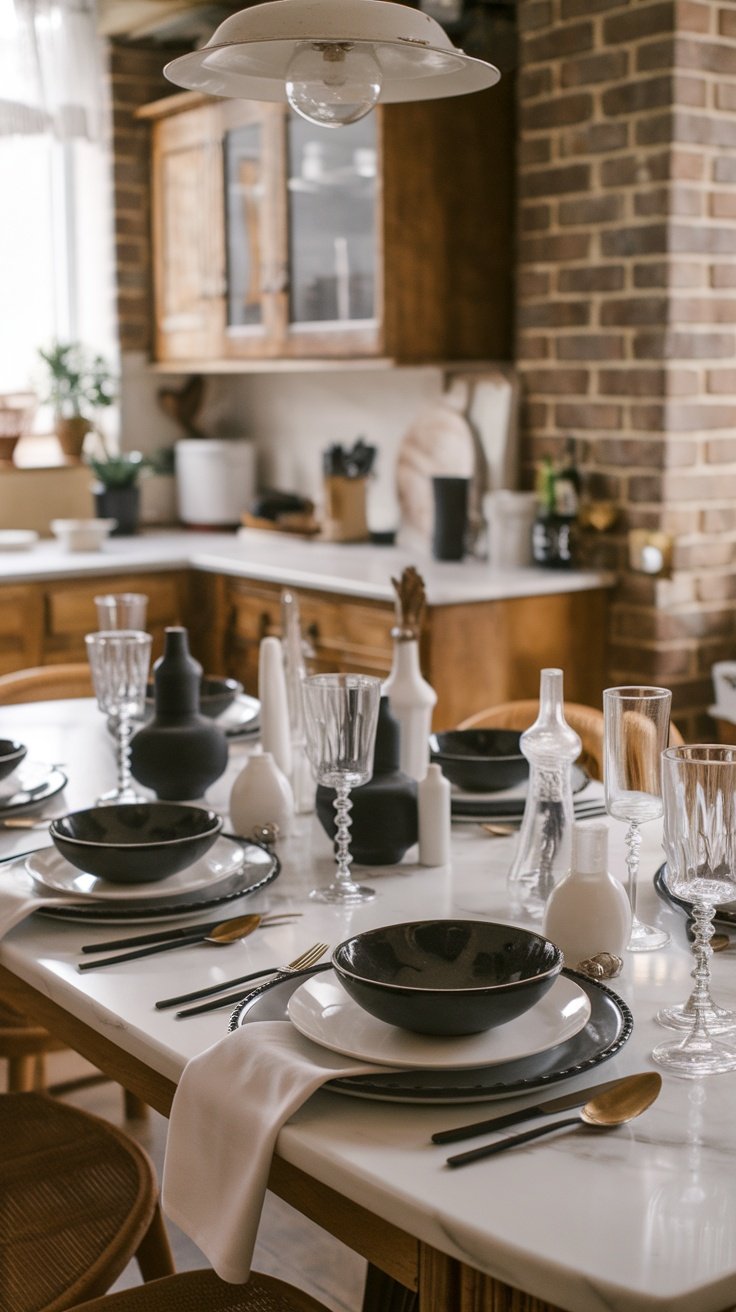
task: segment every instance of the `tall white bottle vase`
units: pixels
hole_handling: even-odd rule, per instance
[[[258,694],[260,702],[261,744],[264,752],[272,755],[279,768],[289,780],[292,773],[292,755],[290,722],[286,681],[282,647],[280,639],[269,635],[261,640],[259,651],[259,667]]]
[[[251,835],[255,827],[275,823],[282,837],[289,832],[294,812],[294,796],[289,781],[277,765],[271,753],[261,751],[252,754],[234,781],[230,794],[229,805],[230,822],[234,832],[244,836]]]
[[[423,677],[420,670],[418,640],[413,636],[404,636],[403,629],[392,630],[394,645],[392,669],[382,688],[382,692],[389,697],[390,710],[400,725],[400,769],[418,781],[425,777],[429,761],[429,741],[433,711],[438,695]]]

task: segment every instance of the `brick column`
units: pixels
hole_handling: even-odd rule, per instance
[[[736,24],[734,4],[710,0],[520,0],[519,225],[517,356],[525,391],[523,423],[527,469],[544,453],[560,454],[567,436],[584,439],[585,469],[600,494],[614,497],[623,509],[608,546],[623,575],[612,610],[609,671],[610,682],[656,682],[673,688],[676,720],[687,736],[714,733],[704,711],[711,700],[710,666],[715,659],[736,656],[736,561]],[[659,528],[676,536],[673,577],[658,580],[627,571],[626,531],[635,527]]]

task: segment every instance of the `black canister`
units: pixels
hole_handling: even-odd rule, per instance
[[[388,697],[382,697],[379,708],[372,778],[367,784],[351,789],[352,817],[350,850],[355,862],[367,865],[388,865],[398,863],[418,838],[417,782],[399,769],[399,724],[390,711]],[[332,840],[335,835],[334,790],[320,785],[316,792],[316,812],[323,829]]]
[[[165,653],[154,663],[154,716],[131,740],[131,772],[138,782],[153,789],[160,800],[185,801],[202,797],[207,787],[223,774],[227,764],[228,746],[225,734],[212,720],[200,713],[199,702],[202,667],[189,653],[187,629],[180,627],[170,627],[165,630]]]
[[[463,477],[433,476],[432,481],[434,504],[434,520],[432,542],[432,553],[435,559],[451,561],[461,560],[465,554],[468,523],[468,511],[469,479]]]

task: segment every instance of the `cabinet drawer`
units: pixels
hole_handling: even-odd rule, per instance
[[[94,597],[109,592],[141,592],[148,596],[147,628],[175,623],[179,618],[179,592],[177,575],[166,576],[120,577],[99,579],[94,583],[75,584],[70,582],[55,587],[46,593],[46,632],[49,637],[78,636],[97,629],[97,620]]]

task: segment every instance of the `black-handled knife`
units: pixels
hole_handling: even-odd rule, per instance
[[[560,1112],[583,1105],[593,1096],[597,1095],[618,1084],[620,1080],[612,1080],[536,1104],[517,1111],[471,1123],[449,1130],[437,1132],[431,1136],[433,1143],[443,1144],[461,1141],[479,1135],[506,1128],[541,1115]]]

